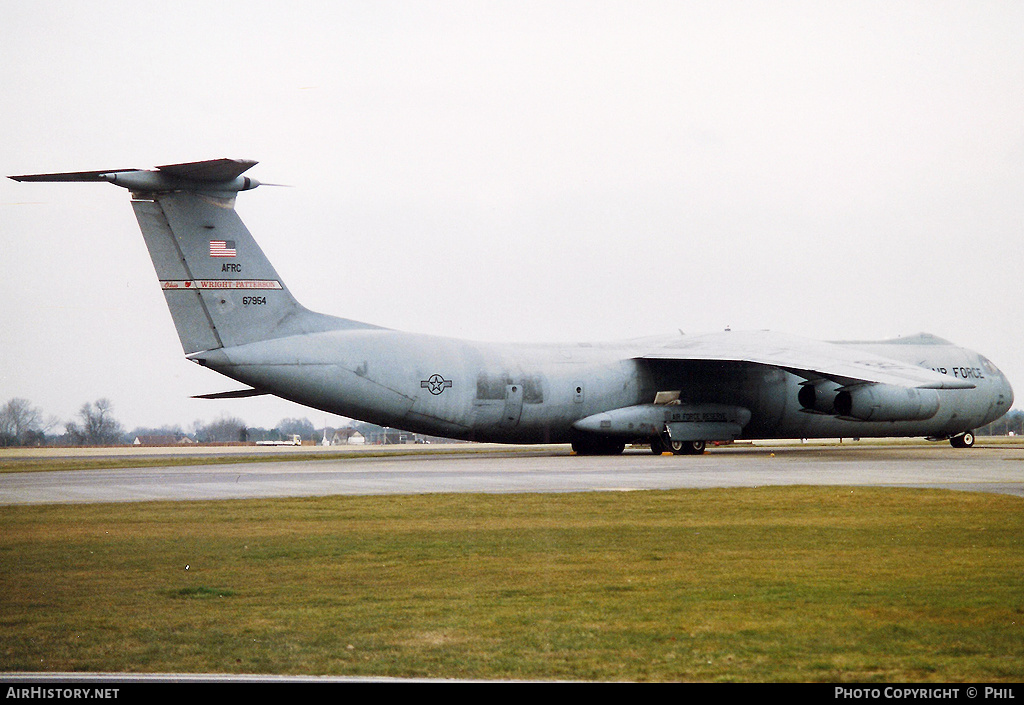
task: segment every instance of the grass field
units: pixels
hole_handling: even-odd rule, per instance
[[[474,678],[694,681],[1019,682],[1024,680],[1024,508],[1020,497],[928,490],[799,487],[619,493],[354,497],[186,503],[3,507],[0,518],[0,671],[99,671],[363,675]]]

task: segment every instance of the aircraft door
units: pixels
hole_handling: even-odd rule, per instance
[[[524,394],[523,393],[523,385],[519,383],[506,384],[506,393],[505,404],[500,426],[505,427],[515,426],[519,423],[522,411]]]

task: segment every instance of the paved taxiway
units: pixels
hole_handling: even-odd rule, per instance
[[[356,453],[324,459],[242,462],[207,465],[40,472],[0,473],[0,505],[18,504],[206,500],[336,495],[367,495],[459,492],[515,493],[524,492],[623,491],[658,489],[765,486],[772,485],[828,485],[925,487],[1012,494],[1024,497],[1024,445],[993,445],[958,451],[946,445],[847,445],[841,446],[767,446],[715,448],[702,456],[656,456],[646,451],[631,451],[616,457],[575,457],[564,446],[481,452],[426,451],[410,455],[365,455]]]

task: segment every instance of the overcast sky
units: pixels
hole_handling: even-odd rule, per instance
[[[494,341],[609,340],[678,331],[765,328],[822,339],[879,339],[927,331],[981,351],[1004,369],[1024,399],[1024,243],[1024,2],[1001,2],[390,2],[215,2],[133,3],[0,0],[0,164],[5,174],[134,167],[225,157],[258,159],[249,176],[292,186],[241,193],[236,208],[296,296],[309,308],[399,329]],[[108,396],[126,428],[211,421],[226,413],[268,428],[287,416],[336,425],[338,418],[271,398],[206,402],[189,396],[238,388],[239,384],[185,361],[125,191],[107,184],[24,184],[0,180],[0,403],[18,396],[67,421],[85,402]]]

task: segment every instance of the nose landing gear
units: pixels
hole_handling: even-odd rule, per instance
[[[949,441],[952,447],[957,448],[968,448],[973,447],[975,440],[975,435],[969,431],[950,438]]]

